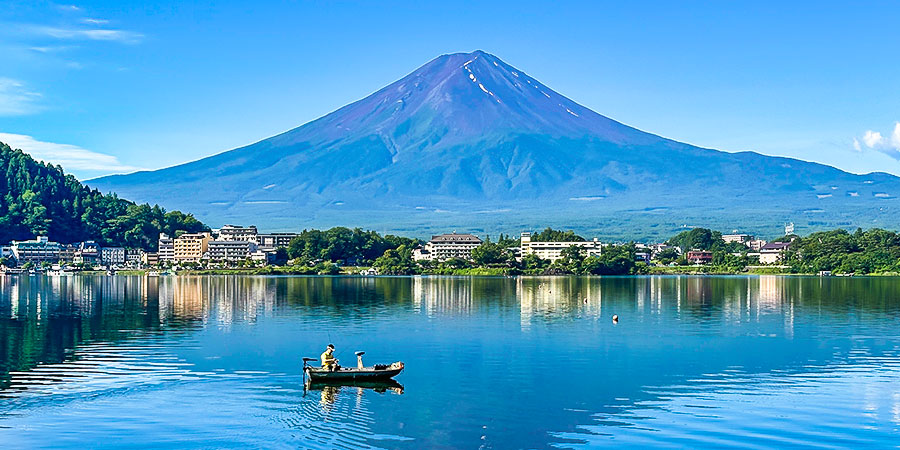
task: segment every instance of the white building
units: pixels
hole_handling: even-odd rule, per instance
[[[265,234],[259,234],[257,237],[257,243],[260,249],[275,249],[281,247],[288,247],[291,241],[299,235],[296,233],[269,233]]]
[[[122,247],[102,247],[100,250],[100,264],[107,266],[123,265],[126,260],[126,250]]]
[[[423,248],[415,249],[413,255],[414,260],[419,261],[423,260],[438,261],[444,261],[453,258],[457,258],[466,260],[470,260],[472,251],[482,244],[482,239],[470,234],[465,234],[449,233],[451,234],[434,235],[430,241],[425,244]]]
[[[158,252],[157,261],[161,263],[172,262],[175,260],[175,256],[174,239],[164,233],[160,233],[158,244]]]
[[[208,242],[207,251],[207,258],[211,261],[243,261],[249,259],[253,253],[257,251],[257,243],[246,241],[226,241],[218,240]]]
[[[252,225],[247,227],[232,225],[225,225],[217,231],[217,241],[237,241],[250,242],[258,244],[258,231],[256,227]]]
[[[145,252],[141,249],[128,249],[125,256],[126,264],[132,267],[138,267],[142,264],[143,256]]]
[[[553,261],[561,259],[562,250],[574,246],[581,248],[584,252],[586,256],[600,256],[602,249],[602,243],[596,238],[590,241],[583,241],[569,242],[565,241],[543,242],[531,240],[531,233],[524,231],[521,235],[521,257],[531,254],[535,255],[542,259]]]
[[[19,265],[28,262],[43,262],[41,261],[56,262],[59,260],[62,247],[59,243],[49,241],[46,236],[37,236],[35,239],[26,241],[12,241],[10,248],[10,252]]]
[[[265,264],[269,264],[274,262],[276,255],[274,251],[269,251],[258,249],[250,253],[249,257],[251,261],[256,262],[261,262]]]
[[[747,234],[727,234],[722,236],[722,240],[723,239],[725,243],[729,243],[734,242],[750,246],[747,244],[755,238],[751,235]]]
[[[784,252],[790,247],[791,243],[789,242],[773,242],[767,244],[760,249],[759,254],[759,262],[765,264],[775,264],[779,262],[783,259]]]
[[[99,244],[94,241],[85,241],[80,243],[74,253],[73,262],[77,264],[89,264],[91,265],[99,263],[101,259],[101,248]]]
[[[764,240],[760,239],[756,239],[749,241],[747,244],[750,249],[757,252],[761,250],[763,246],[765,246],[768,242]]]

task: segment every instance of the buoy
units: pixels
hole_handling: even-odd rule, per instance
[[[618,323],[618,315],[614,314],[612,317],[613,324],[614,323]]]
[[[587,304],[588,303],[588,299],[586,298],[584,298],[583,303]]]

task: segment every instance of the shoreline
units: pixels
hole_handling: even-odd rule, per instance
[[[524,273],[512,270],[483,268],[444,270],[423,272],[419,274],[391,274],[369,275],[361,273],[365,268],[353,268],[336,273],[317,273],[311,269],[294,268],[278,270],[244,269],[223,269],[185,270],[163,275],[149,275],[156,270],[121,270],[112,275],[102,271],[89,271],[69,273],[61,276],[43,274],[39,275],[57,278],[71,276],[139,276],[146,277],[187,276],[217,276],[230,275],[253,276],[316,276],[377,278],[422,276],[473,277],[554,277],[562,278],[571,277],[614,277],[618,278],[631,277],[666,276],[684,275],[689,276],[720,277],[768,275],[787,276],[833,278],[866,277],[900,277],[900,273],[892,272],[861,274],[844,274],[822,275],[814,273],[793,273],[777,269],[773,270],[725,271],[711,270],[700,267],[689,266],[680,268],[658,268],[637,274],[607,275],[551,273]],[[32,276],[27,273],[5,273],[1,275],[21,276]]]

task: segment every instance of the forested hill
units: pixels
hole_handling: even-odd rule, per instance
[[[157,205],[139,204],[119,198],[114,194],[107,195],[83,185],[71,175],[66,175],[61,167],[39,162],[20,150],[15,150],[0,142],[0,243],[33,238],[37,235],[45,235],[54,241],[65,243],[95,240],[103,244],[135,248],[156,249],[159,232],[174,234],[178,231],[196,232],[209,229],[191,215],[177,211],[167,212]]]

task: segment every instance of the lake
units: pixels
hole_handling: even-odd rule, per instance
[[[244,447],[287,448],[585,448],[611,446],[642,447],[835,447],[896,446],[900,438],[900,277],[836,278],[760,276],[538,277],[427,277],[97,276],[43,277],[9,276],[0,278],[0,440],[6,448],[203,448]],[[406,368],[394,385],[321,387],[305,390],[300,357],[316,357],[332,342],[343,365],[355,365],[354,350],[364,350],[366,364],[404,361]]]

